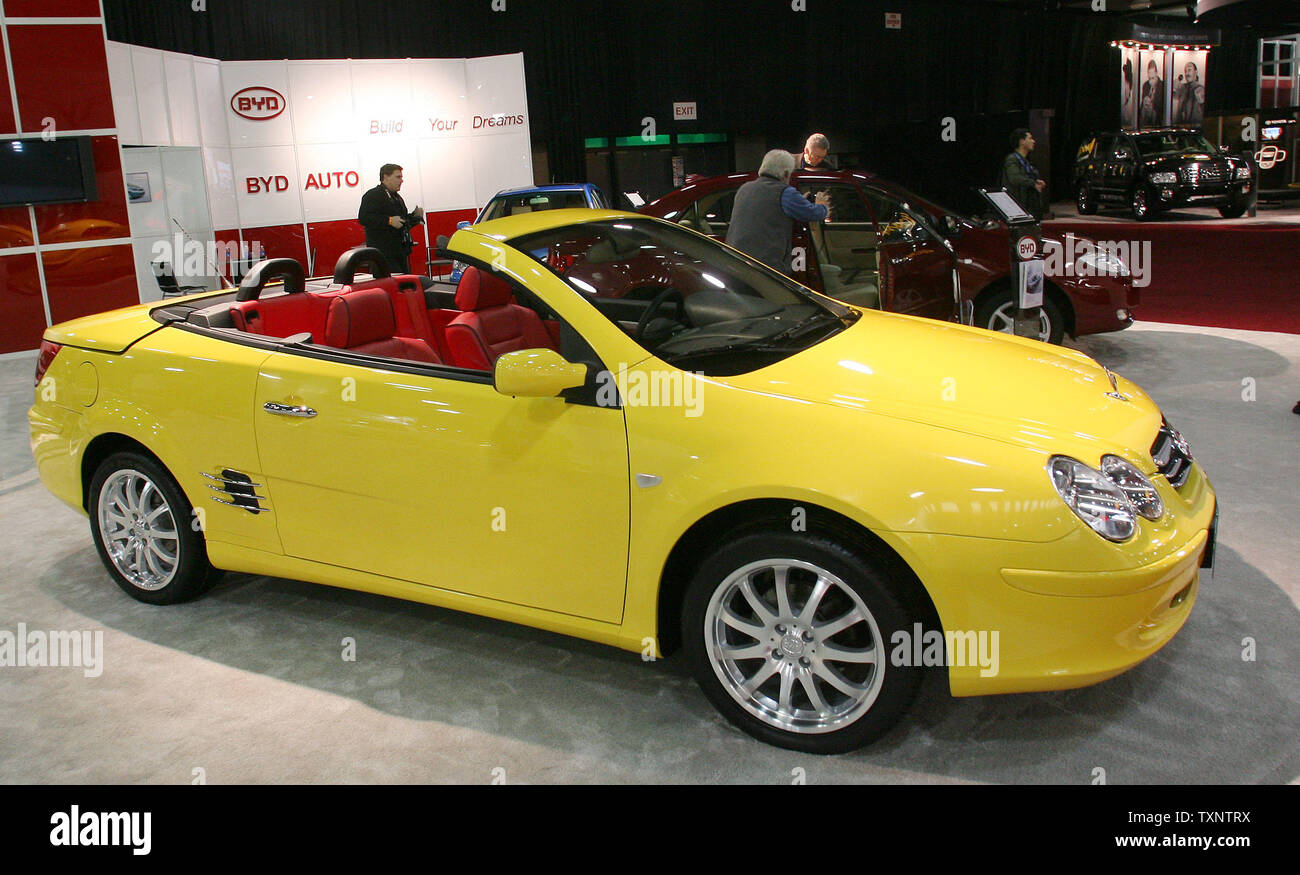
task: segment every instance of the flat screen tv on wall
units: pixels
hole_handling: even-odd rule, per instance
[[[27,139],[0,138],[0,207],[81,202],[97,200],[96,178],[90,136],[78,136],[46,140],[39,137]]]

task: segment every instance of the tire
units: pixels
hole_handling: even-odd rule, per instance
[[[979,327],[1004,333],[1014,333],[1014,319],[1015,301],[1009,289],[1004,289],[985,299],[978,307],[974,324]],[[1060,308],[1046,292],[1040,312],[1040,332],[1038,340],[1058,345],[1063,341],[1065,320]]]
[[[1150,218],[1152,211],[1149,204],[1145,187],[1142,185],[1137,185],[1133,190],[1130,196],[1130,210],[1135,220],[1140,221],[1145,221]]]
[[[192,525],[193,509],[172,476],[156,461],[139,453],[122,452],[110,456],[98,467],[91,481],[88,505],[92,534],[101,559],[116,583],[133,598],[154,605],[170,604],[193,599],[209,589],[221,574],[209,564],[203,534]]]
[[[1243,203],[1239,204],[1234,203],[1226,206],[1219,207],[1219,211],[1222,217],[1228,219],[1232,219],[1239,218],[1244,215],[1247,210],[1247,204]]]
[[[890,665],[889,657],[893,633],[902,630],[912,635],[913,621],[886,566],[823,535],[799,534],[775,529],[750,531],[715,552],[698,569],[686,593],[682,619],[683,647],[693,675],[708,699],[732,723],[751,736],[775,746],[821,755],[844,753],[866,745],[889,731],[906,711],[920,686],[923,667]],[[754,656],[724,655],[725,646]],[[780,580],[785,580],[783,602],[776,596]],[[833,648],[848,659],[827,658]],[[824,628],[847,622],[827,635]],[[739,630],[738,625],[749,625],[754,634]],[[759,684],[751,691],[744,686],[757,680]],[[733,620],[724,621],[724,607]]]
[[[1098,211],[1098,206],[1089,184],[1085,181],[1079,184],[1076,193],[1076,205],[1078,213],[1082,215],[1095,215]]]

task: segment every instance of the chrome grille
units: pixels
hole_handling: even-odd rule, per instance
[[[208,484],[209,489],[219,493],[220,497],[214,495],[210,497],[215,502],[244,509],[253,514],[270,513],[266,498],[257,494],[255,490],[263,485],[253,482],[248,475],[230,468],[222,468],[218,475],[201,471],[203,477],[213,482]]]
[[[1205,163],[1185,165],[1182,169],[1184,181],[1193,186],[1208,184],[1221,184],[1225,179],[1225,173],[1223,168],[1215,164]]]
[[[1183,486],[1190,472],[1193,460],[1188,444],[1177,431],[1166,422],[1162,421],[1162,425],[1151,448],[1152,457],[1158,471],[1176,488]]]

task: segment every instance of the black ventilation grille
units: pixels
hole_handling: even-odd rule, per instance
[[[1176,488],[1183,487],[1190,472],[1193,460],[1189,447],[1181,435],[1164,421],[1151,448],[1152,457],[1158,471]]]

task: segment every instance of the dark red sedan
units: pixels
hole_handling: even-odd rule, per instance
[[[796,223],[791,245],[794,256],[794,277],[803,284],[854,305],[945,320],[967,321],[984,328],[1011,332],[1014,314],[1007,226],[960,216],[866,172],[795,172],[790,184],[806,195],[827,190],[831,203],[829,220],[819,223]],[[1040,339],[1058,343],[1065,334],[1076,336],[1114,331],[1129,327],[1138,295],[1126,265],[1114,257],[1098,256],[1096,247],[1078,237],[1068,240],[1044,227],[1043,244],[1048,263]],[[724,241],[737,189],[756,177],[755,173],[688,179],[687,184],[642,208],[642,212],[678,223]]]

